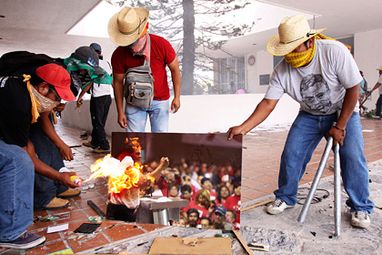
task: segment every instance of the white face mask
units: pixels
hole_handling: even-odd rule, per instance
[[[49,112],[51,111],[60,104],[60,102],[54,101],[49,98],[46,97],[41,94],[32,86],[31,85],[31,89],[33,94],[38,102],[38,112],[40,113],[45,112]]]

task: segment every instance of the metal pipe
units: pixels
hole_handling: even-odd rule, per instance
[[[335,146],[334,151],[334,169],[335,167],[334,176],[334,189],[335,205],[334,209],[335,223],[335,236],[340,236],[341,228],[341,188],[340,177],[341,173],[340,162],[339,149],[339,145],[338,142]]]
[[[316,190],[322,174],[329,156],[330,151],[332,147],[333,142],[333,138],[329,137],[323,154],[321,158],[319,166],[314,178],[312,185],[302,209],[299,215],[298,220],[299,223],[303,223],[305,220],[308,211],[315,192]]]

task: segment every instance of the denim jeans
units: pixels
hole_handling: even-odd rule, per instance
[[[30,139],[34,145],[35,149],[37,155],[40,160],[54,169],[58,171],[65,166],[60,152],[56,146],[43,132],[40,125],[38,123],[31,126],[30,133]],[[36,173],[35,176],[34,201],[34,209],[42,209],[57,195],[67,190],[68,187],[49,178],[45,176]]]
[[[297,201],[296,196],[299,182],[303,175],[307,164],[310,160],[313,152],[321,140],[337,119],[336,114],[320,116],[311,115],[305,112],[300,112],[294,122],[289,132],[280,163],[280,170],[278,182],[278,189],[275,193],[276,197],[284,201],[290,205],[294,205]],[[369,183],[367,163],[363,152],[364,146],[360,118],[358,113],[353,113],[347,124],[346,130],[346,134],[343,145],[340,148],[340,158],[341,174],[344,187],[349,197],[347,203],[350,207],[352,211],[366,211],[371,213],[374,206],[373,202],[369,198],[369,191],[368,187]]]
[[[28,154],[19,146],[7,144],[0,139],[0,221],[0,241],[12,241],[19,237],[32,223],[33,219],[33,207],[34,165]]]
[[[150,108],[145,109],[126,104],[126,108],[125,111],[127,119],[127,125],[126,132],[145,132],[145,129],[148,115],[150,119],[151,128],[151,132],[168,132],[169,108],[169,100],[159,101],[154,99],[150,107]]]

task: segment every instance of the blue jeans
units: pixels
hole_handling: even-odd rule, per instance
[[[169,108],[169,100],[159,101],[154,99],[150,107],[150,108],[145,109],[133,106],[127,103],[125,111],[127,119],[127,125],[126,132],[145,132],[145,129],[148,115],[150,119],[151,128],[151,132],[168,132]]]
[[[28,154],[19,146],[7,144],[0,139],[0,221],[0,241],[12,241],[19,237],[32,223],[33,219],[33,207],[34,165]]]
[[[54,169],[58,171],[65,166],[60,152],[56,146],[45,134],[42,130],[40,124],[36,123],[37,124],[32,125],[30,131],[30,139],[34,145],[35,149],[37,155],[40,160]],[[68,187],[60,183],[40,174],[35,173],[35,177],[34,200],[34,209],[42,209],[57,195],[67,190]]]
[[[289,132],[280,163],[280,170],[278,182],[278,189],[275,193],[276,197],[284,201],[289,205],[294,205],[297,201],[296,196],[299,182],[303,175],[307,164],[310,160],[313,152],[321,140],[337,119],[336,114],[320,116],[311,115],[305,112],[300,112],[294,122]],[[352,211],[366,211],[371,214],[374,206],[373,202],[369,198],[369,192],[368,187],[369,183],[368,170],[366,161],[363,150],[364,146],[360,118],[358,113],[353,113],[347,124],[346,131],[346,136],[343,144],[340,148],[340,158],[341,174],[344,187],[349,197],[347,203],[350,207]]]

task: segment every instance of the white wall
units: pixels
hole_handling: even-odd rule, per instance
[[[271,75],[273,71],[273,56],[266,51],[265,50],[261,50],[256,54],[259,61],[257,67],[257,74],[258,72],[257,78],[255,83],[256,85],[255,89],[256,93],[264,93],[267,91],[268,87],[267,85],[263,85],[259,86],[260,82],[259,76],[267,74]]]
[[[252,66],[248,65],[248,60],[247,63],[248,87],[249,93],[265,93],[268,87],[269,86],[265,85],[260,86],[259,77],[259,75],[269,74],[270,75],[272,73],[273,69],[273,56],[264,50],[262,50],[253,54],[249,54],[246,58],[250,55],[254,55],[256,60],[255,65]]]
[[[181,107],[177,113],[170,115],[169,132],[180,133],[197,133],[220,132],[226,132],[232,126],[240,124],[252,113],[258,103],[263,98],[263,94],[241,94],[237,95],[217,95],[185,96],[181,96]],[[263,129],[273,128],[276,126],[287,126],[291,124],[298,112],[299,106],[289,96],[285,95],[280,101],[273,113],[258,127]],[[62,116],[64,125],[90,131],[92,129],[89,111],[89,101],[84,101],[84,104],[77,110],[74,102],[68,104]],[[106,131],[109,135],[114,131],[124,131],[117,125],[117,116],[114,101],[110,109],[106,127]]]
[[[355,45],[354,56],[358,65],[359,69],[363,71],[365,77],[368,83],[369,90],[374,86],[378,79],[378,71],[375,69],[382,66],[382,46],[381,42],[382,34],[382,29],[377,29],[379,30],[374,30],[355,34]],[[372,101],[367,101],[366,106],[370,110],[375,108],[375,104],[378,97],[378,90],[372,94]]]

